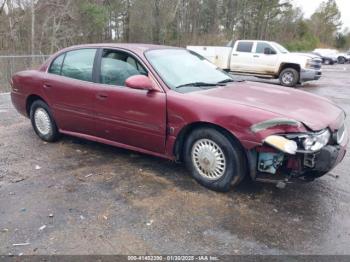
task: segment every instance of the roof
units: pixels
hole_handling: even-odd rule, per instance
[[[86,44],[71,46],[58,51],[54,54],[41,66],[39,70],[44,71],[46,70],[49,65],[52,61],[54,59],[62,53],[76,49],[83,48],[117,48],[126,50],[140,56],[143,56],[144,52],[149,50],[166,49],[183,49],[183,48],[161,45],[148,44],[136,43],[95,43],[93,44]]]
[[[85,44],[72,46],[65,49],[64,50],[65,51],[72,49],[81,48],[119,48],[129,50],[133,52],[138,53],[140,54],[146,52],[144,51],[159,49],[178,49],[179,47],[168,46],[162,45],[149,44],[137,43],[98,43],[94,44]],[[60,51],[61,53],[63,50]]]

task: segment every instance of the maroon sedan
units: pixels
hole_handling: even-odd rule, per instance
[[[327,173],[343,159],[348,141],[344,111],[329,100],[304,92],[282,87],[250,82],[236,82],[230,76],[200,56],[185,49],[161,46],[137,44],[96,44],[70,47],[55,54],[37,70],[23,71],[14,75],[12,81],[12,102],[19,112],[30,118],[36,134],[45,141],[56,141],[62,133],[173,160],[184,161],[194,178],[203,185],[213,190],[224,191],[237,184],[248,174],[253,180],[272,182],[284,186],[286,182],[299,181],[311,181]]]

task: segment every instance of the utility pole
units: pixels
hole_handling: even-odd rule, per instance
[[[31,0],[31,54],[34,55],[35,53],[35,5],[34,0]],[[32,57],[32,65],[34,61],[34,57]]]

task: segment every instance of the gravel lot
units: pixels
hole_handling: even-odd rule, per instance
[[[228,193],[222,194],[209,191],[194,182],[189,176],[183,165],[129,151],[65,136],[59,143],[49,144],[42,142],[33,132],[29,121],[15,112],[6,93],[0,96],[0,254],[177,254],[349,254],[350,232],[350,155],[330,174],[310,184],[292,185],[281,191],[271,185],[246,181],[242,185]],[[324,75],[320,81],[308,83],[299,88],[331,99],[350,113],[350,65],[324,66]]]

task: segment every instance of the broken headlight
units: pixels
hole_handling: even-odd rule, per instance
[[[335,138],[334,139],[338,142],[336,143],[341,144],[346,136],[347,136],[347,128],[344,123],[337,131],[334,135],[335,135]]]
[[[267,137],[264,142],[277,149],[283,152],[290,154],[296,154],[299,150],[299,152],[306,151],[310,152],[314,152],[318,151],[328,144],[331,136],[330,130],[326,129],[322,131],[317,133],[290,134],[282,135],[272,135]]]
[[[306,151],[311,151],[313,152],[318,151],[328,144],[331,134],[329,130],[327,128],[319,133],[312,134],[308,134],[304,139],[303,137],[303,143],[302,141],[303,146]]]
[[[277,149],[283,152],[290,154],[296,154],[298,147],[296,142],[292,140],[290,140],[282,136],[276,135],[270,135],[272,136],[268,136],[264,141],[264,142]]]

